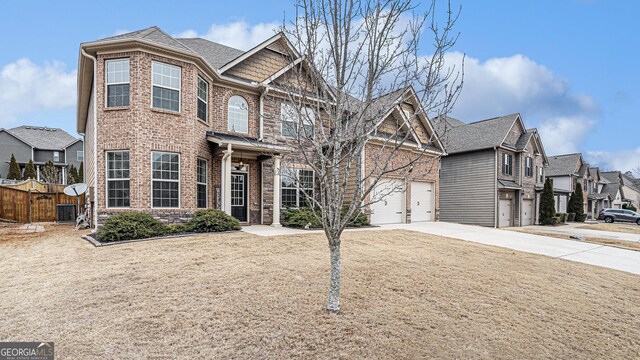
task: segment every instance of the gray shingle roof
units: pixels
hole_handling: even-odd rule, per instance
[[[527,129],[527,131],[523,134],[520,137],[516,143],[515,146],[517,150],[523,150],[535,132],[536,130],[535,128],[533,129]]]
[[[637,191],[640,191],[640,187],[638,184],[638,180],[633,177],[628,175],[624,173],[621,173],[622,181],[624,185],[629,187]]]
[[[72,136],[63,130],[58,128],[52,128],[33,126],[21,126],[5,130],[29,145],[35,148],[45,150],[62,150],[72,143],[76,142],[78,139]]]
[[[446,151],[451,154],[479,150],[501,146],[503,141],[519,115],[518,113],[494,118],[452,127],[448,125],[443,124],[444,119],[439,119],[436,129],[442,130],[447,125],[447,131],[437,133],[444,144]]]
[[[575,154],[570,154],[553,156],[548,158],[549,164],[546,172],[547,176],[566,176],[575,174],[576,168],[581,157],[580,152]]]
[[[601,172],[601,177],[608,182],[603,186],[601,193],[605,194],[609,194],[612,199],[615,199],[616,195],[620,188],[620,172],[616,171],[611,172]]]
[[[235,59],[244,53],[244,51],[233,48],[201,38],[179,38],[178,41],[200,55],[215,69],[219,69],[224,65]]]
[[[586,163],[583,163],[580,168],[578,172],[579,175],[582,176],[583,176],[589,167],[590,166]]]
[[[167,34],[158,27],[154,26],[149,28],[101,39],[97,41],[103,41],[125,39],[142,39],[157,43],[172,48],[182,51],[190,52],[194,52],[188,47]]]

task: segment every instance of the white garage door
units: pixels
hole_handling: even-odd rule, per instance
[[[372,204],[370,205],[371,215],[371,224],[378,224],[401,223],[402,221],[404,198],[405,194],[403,190],[403,181],[396,179],[381,179],[376,186],[372,194]]]
[[[427,182],[411,182],[411,222],[432,221],[433,219],[433,183]]]
[[[511,206],[511,200],[500,200],[499,203],[499,227],[507,227],[511,226],[511,213],[512,215]]]
[[[533,225],[533,204],[534,204],[533,200],[523,200],[522,211],[522,225],[525,226],[529,225]]]

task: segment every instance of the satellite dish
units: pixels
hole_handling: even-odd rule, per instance
[[[76,184],[70,185],[64,188],[63,192],[67,195],[72,196],[80,196],[86,192],[88,188],[87,184],[83,183],[78,183]]]

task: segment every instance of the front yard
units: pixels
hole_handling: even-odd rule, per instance
[[[585,229],[607,231],[621,232],[625,233],[640,234],[640,226],[634,223],[615,223],[611,224],[603,223],[599,223],[595,224],[590,224],[579,227]]]
[[[0,272],[3,284],[0,288],[0,341],[54,341],[58,358],[417,358],[475,358],[498,359],[529,358],[636,358],[640,356],[640,278],[631,274],[477,244],[404,231],[350,232],[343,236],[343,303],[341,315],[327,315],[323,310],[328,279],[328,248],[320,233],[262,239],[242,232],[127,244],[95,248],[68,226],[48,226],[46,233],[14,237],[7,228],[0,228]]]

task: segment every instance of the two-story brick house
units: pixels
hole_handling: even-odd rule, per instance
[[[551,179],[554,191],[556,212],[566,213],[569,199],[574,192],[577,186],[582,187],[584,201],[583,205],[585,213],[588,213],[589,183],[591,175],[589,164],[584,161],[581,153],[574,153],[572,154],[566,154],[549,157],[549,168],[547,172],[547,177]]]
[[[540,194],[543,187],[545,169],[548,163],[542,142],[536,129],[527,129],[519,113],[470,123],[446,117],[434,120],[438,134],[444,145],[448,155],[441,160],[440,199],[440,220],[454,222],[494,227],[519,226],[537,223]]]
[[[143,211],[169,222],[185,221],[199,208],[219,208],[248,224],[279,224],[281,207],[299,207],[305,202],[303,192],[312,194],[316,187],[315,173],[303,162],[295,160],[295,133],[299,126],[311,134],[322,126],[322,103],[331,99],[319,99],[307,108],[305,124],[295,124],[290,119],[291,104],[283,88],[290,86],[287,71],[304,60],[281,32],[246,52],[202,39],[175,39],[156,27],[145,29],[80,45],[78,75],[78,132],[85,135],[86,180],[90,187],[90,197],[95,225],[112,213],[131,210]],[[427,121],[418,125],[426,134],[434,135]],[[407,105],[410,101],[392,101],[390,108]],[[443,153],[439,147],[431,155],[437,159]],[[425,144],[439,144],[431,138]]]

